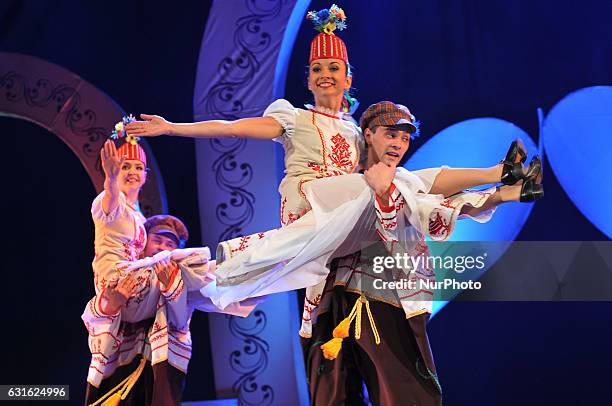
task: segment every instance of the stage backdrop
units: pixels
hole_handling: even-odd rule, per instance
[[[283,95],[288,60],[296,34],[309,2],[289,0],[270,2],[238,1],[215,1],[211,9],[200,52],[194,98],[194,120],[224,119],[230,120],[261,115],[269,103]],[[295,291],[271,296],[246,319],[210,314],[209,323],[217,396],[221,398],[237,397],[240,404],[259,405],[289,405],[308,404],[305,375],[298,335],[300,320]],[[218,241],[279,227],[279,207],[277,161],[281,159],[273,142],[238,139],[205,139],[196,143],[199,203],[203,242],[214,249]]]

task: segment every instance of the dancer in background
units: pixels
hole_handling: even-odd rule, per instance
[[[193,310],[221,311],[200,293],[200,289],[215,279],[209,272],[214,266],[208,248],[181,250],[189,234],[181,221],[170,216],[152,218],[147,223],[138,208],[138,195],[146,179],[146,154],[135,138],[129,135],[118,150],[111,139],[106,142],[101,152],[102,166],[106,175],[104,189],[91,205],[95,229],[95,257],[92,265],[96,295],[88,302],[82,317],[89,332],[89,345],[92,357],[87,380],[86,404],[92,403],[110,390],[110,396],[129,395],[131,386],[138,381],[149,360],[155,367],[146,369],[155,385],[144,385],[149,389],[137,392],[135,399],[148,399],[146,404],[178,404],[191,351],[189,323]],[[254,305],[233,304],[222,312],[245,316],[253,309]],[[140,258],[153,256],[157,258],[149,265],[135,266]],[[129,118],[116,125],[123,136],[123,127]],[[153,237],[147,241],[147,228]],[[118,392],[111,390],[119,383]],[[122,372],[113,374],[119,366]]]

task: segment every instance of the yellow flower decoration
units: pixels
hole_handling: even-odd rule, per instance
[[[123,122],[118,122],[117,124],[116,122],[115,129],[118,133],[119,132],[123,131],[124,125],[123,127]]]
[[[336,26],[335,22],[329,21],[323,28],[323,32],[325,32],[327,34],[333,34],[336,28]]]
[[[126,137],[126,142],[128,142],[133,145],[137,145],[138,137],[136,137],[130,134],[127,134]]]

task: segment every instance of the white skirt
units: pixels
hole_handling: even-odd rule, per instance
[[[353,253],[363,248],[363,243],[377,240],[375,225],[377,221],[373,192],[360,173],[310,181],[304,185],[304,192],[313,209],[288,226],[256,235],[237,253],[231,247],[244,238],[221,243],[217,250],[216,280],[202,288],[203,295],[209,297],[215,305],[222,309],[233,303],[249,298],[314,286],[325,280],[329,272],[327,265],[331,259]],[[448,239],[464,205],[480,207],[494,191],[494,188],[480,192],[464,192],[449,198],[439,195],[427,194],[440,169],[431,169],[412,172],[398,167],[394,182],[406,202],[398,218],[398,242],[414,241],[419,234],[429,236],[437,240]],[[431,217],[442,217],[450,232],[441,237],[433,235],[429,232]],[[489,221],[493,211],[489,211],[478,216],[475,220],[481,222]]]

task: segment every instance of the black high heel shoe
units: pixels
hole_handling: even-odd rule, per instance
[[[541,161],[539,156],[535,156],[530,163],[528,168],[521,189],[519,202],[532,202],[544,197],[544,191],[542,183],[543,178]]]
[[[504,160],[499,162],[503,164],[503,168],[501,178],[501,182],[506,185],[513,185],[525,177],[522,164],[526,161],[527,155],[526,149],[522,140],[521,139],[517,139],[512,142]]]

